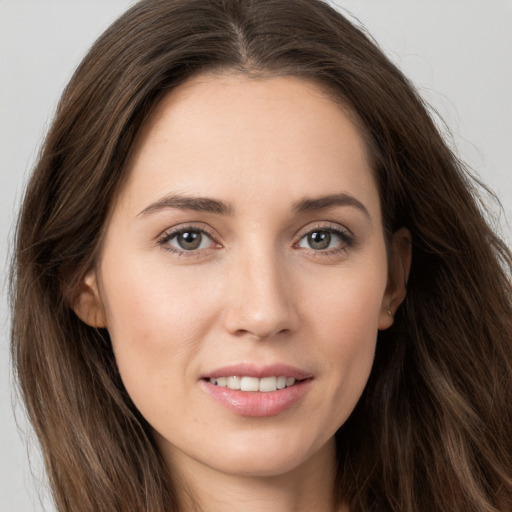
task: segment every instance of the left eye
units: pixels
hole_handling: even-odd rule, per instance
[[[342,244],[347,244],[347,237],[332,230],[325,229],[321,230],[319,229],[310,232],[301,238],[298,244],[299,247],[308,249],[312,249],[316,251],[323,251],[336,248]]]
[[[185,251],[191,251],[205,249],[212,245],[213,240],[204,232],[197,229],[185,229],[171,235],[165,243],[178,250]]]

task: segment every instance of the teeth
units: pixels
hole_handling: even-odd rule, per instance
[[[233,390],[250,391],[271,392],[295,385],[296,379],[292,377],[278,376],[260,378],[245,376],[233,376],[225,378],[227,377],[210,378],[208,382],[221,387],[226,387]]]
[[[227,385],[227,378],[223,377],[217,379],[217,385],[218,385],[222,387],[226,387]]]
[[[275,377],[266,377],[268,378],[264,378],[260,379],[259,384],[259,391],[263,392],[267,392],[276,391],[277,389],[277,378]]]
[[[241,389],[241,378],[236,376],[232,376],[234,377],[228,377],[227,380],[227,385],[230,389],[237,390]]]
[[[295,384],[295,378],[291,377],[289,377],[286,382],[286,386],[289,387]]]
[[[259,379],[254,377],[247,377],[245,376],[241,378],[241,390],[244,391],[258,391],[259,389]]]

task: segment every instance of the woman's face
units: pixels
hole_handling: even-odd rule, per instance
[[[364,388],[372,366],[378,329],[388,328],[393,321],[387,309],[395,310],[403,297],[388,284],[388,265],[378,194],[363,141],[347,115],[316,86],[296,78],[251,78],[229,74],[197,77],[172,92],[159,104],[141,133],[129,163],[128,176],[115,204],[96,269],[87,274],[76,312],[90,324],[107,326],[122,379],[131,398],[153,429],[158,444],[167,460],[200,465],[229,474],[274,475],[304,466],[331,448],[334,434],[351,413]]]

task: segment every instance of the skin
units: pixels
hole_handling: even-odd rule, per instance
[[[346,510],[335,504],[333,486],[335,455],[333,435],[350,414],[364,389],[372,366],[378,329],[388,329],[405,294],[405,283],[410,262],[410,238],[404,229],[396,233],[391,243],[392,266],[388,260],[382,222],[379,196],[364,143],[348,115],[316,85],[292,77],[252,78],[228,73],[200,76],[175,89],[161,101],[142,130],[129,163],[128,179],[117,197],[96,267],[85,276],[75,311],[87,324],[108,328],[123,381],[134,402],[153,429],[158,446],[183,489],[183,510],[192,510],[191,494],[203,511],[259,511]],[[305,370],[313,377],[305,394],[295,405],[276,416],[252,418],[238,415],[212,399],[202,388],[201,376],[223,366],[247,362],[260,365],[283,363]],[[165,206],[161,199],[179,196],[220,200],[229,212],[202,211]],[[200,249],[185,251],[170,230],[191,227],[204,232]],[[343,203],[297,209],[297,204],[335,194],[345,194]],[[316,231],[324,235],[332,230],[329,249],[319,249],[307,235]],[[388,268],[397,269],[391,280]]]

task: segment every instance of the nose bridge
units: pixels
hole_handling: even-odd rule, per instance
[[[231,267],[228,311],[226,311],[226,327],[231,333],[251,335],[260,339],[266,339],[280,332],[290,331],[294,329],[296,320],[295,311],[292,300],[292,292],[290,283],[287,279],[286,261],[279,252],[269,245],[263,247],[258,244],[253,244],[239,251]]]

